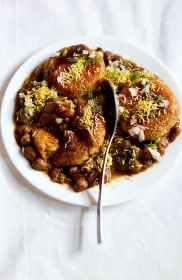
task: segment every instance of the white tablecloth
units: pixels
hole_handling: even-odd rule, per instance
[[[13,167],[6,154],[1,143],[0,166],[0,280],[74,280],[105,280],[109,279],[118,280],[182,280],[182,192],[181,159],[173,172],[156,188],[144,196],[132,202],[110,207],[104,209],[104,243],[98,245],[96,241],[96,213],[95,208],[85,208],[70,205],[48,198],[32,189],[28,188],[26,183]],[[84,35],[108,35],[120,38],[141,46],[161,59],[172,71],[181,87],[182,63],[182,0],[176,0],[119,0],[83,0],[0,0],[0,100],[11,77],[17,68],[31,55],[48,44],[70,37]]]

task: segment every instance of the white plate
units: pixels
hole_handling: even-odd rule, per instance
[[[18,70],[13,77],[7,88],[3,99],[1,113],[1,125],[3,141],[10,159],[24,178],[36,188],[54,198],[73,204],[85,206],[95,205],[97,203],[98,187],[95,187],[80,193],[76,193],[68,187],[64,185],[60,185],[51,181],[48,176],[41,172],[33,170],[29,165],[28,161],[20,154],[19,148],[15,140],[14,134],[13,117],[15,98],[16,94],[26,77],[30,74],[32,70],[50,56],[55,54],[56,51],[63,47],[75,44],[83,43],[88,45],[93,48],[100,46],[106,50],[110,50],[116,53],[126,56],[150,71],[156,74],[168,84],[181,102],[181,98],[180,91],[172,75],[163,63],[158,60],[157,58],[140,48],[118,39],[109,37],[78,37],[56,43],[38,52],[26,61]],[[181,137],[178,137],[176,141],[169,146],[165,155],[163,156],[162,161],[146,171],[130,178],[129,180],[124,177],[113,180],[111,184],[107,185],[104,189],[103,198],[103,205],[108,206],[128,201],[137,198],[150,189],[156,187],[160,180],[169,173],[172,167],[179,157],[179,151],[182,150],[182,144]]]

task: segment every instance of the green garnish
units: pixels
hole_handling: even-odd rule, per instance
[[[124,110],[122,114],[122,116],[125,118],[123,119],[127,119],[129,116],[129,112],[125,107]]]
[[[102,57],[96,54],[94,57],[90,58],[91,57],[86,57],[85,62],[85,66],[90,66],[88,65],[92,66],[101,62],[103,59]]]
[[[157,138],[156,139],[151,141],[144,146],[149,147],[155,150],[157,149],[158,145],[160,142],[160,138],[159,137]]]
[[[132,82],[137,83],[139,82],[144,78],[148,79],[152,77],[150,76],[152,76],[150,72],[144,72],[143,70],[141,71],[138,70],[132,73],[131,74],[130,78]]]
[[[111,66],[107,66],[104,78],[110,81],[115,85],[119,85],[120,83],[124,83],[128,81],[129,81],[130,77],[130,72],[129,70],[121,71],[116,70],[114,66],[112,64]]]
[[[142,73],[140,71],[136,71],[132,73],[131,72],[131,77],[130,78],[132,82],[140,81],[139,80],[141,77],[142,79]]]
[[[131,164],[131,162],[135,161],[136,157],[135,153],[132,151],[135,151],[131,148],[133,147],[128,148],[123,150],[122,151],[120,155],[120,159],[119,161],[120,165],[125,166]]]

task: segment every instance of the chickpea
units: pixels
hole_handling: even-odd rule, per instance
[[[23,125],[18,128],[18,132],[20,135],[24,135],[24,134],[32,132],[31,131],[31,127],[30,127],[27,125]]]
[[[51,179],[55,182],[59,181],[58,180],[59,175],[60,171],[59,168],[55,168],[51,169],[50,173]]]
[[[79,192],[84,190],[88,188],[88,182],[85,178],[82,177],[78,178],[78,179],[75,183],[73,187],[76,192]]]
[[[32,167],[37,170],[42,171],[47,171],[49,166],[49,165],[46,161],[41,158],[36,158],[32,163]]]
[[[89,174],[87,178],[87,179],[89,186],[90,187],[96,184],[97,182],[97,175],[93,172]]]
[[[21,124],[27,124],[31,122],[32,118],[29,116],[27,116],[21,113],[20,112],[17,116],[17,117],[16,121]]]
[[[69,169],[69,174],[72,175],[76,174],[78,171],[78,167],[76,166],[71,166]]]
[[[25,146],[29,145],[31,141],[31,137],[29,133],[25,133],[21,138],[20,141],[21,145]]]
[[[22,152],[25,157],[30,161],[33,161],[36,157],[37,154],[35,149],[31,146],[25,146],[27,147],[23,147]]]

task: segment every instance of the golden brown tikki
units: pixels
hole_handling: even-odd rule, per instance
[[[121,89],[119,94],[120,112],[120,122],[122,129],[128,133],[131,136],[137,139],[141,142],[147,140],[155,140],[167,134],[177,121],[179,117],[179,105],[175,96],[168,86],[164,82],[148,73],[149,77],[145,79],[145,72],[138,72],[139,79],[136,81],[128,83]]]
[[[44,68],[45,74],[45,79],[49,85],[53,87],[62,95],[67,96],[73,98],[80,96],[85,95],[89,92],[95,89],[98,84],[103,77],[105,72],[105,66],[103,58],[102,53],[91,49],[84,45],[76,45],[60,50],[57,56],[49,58],[45,64]]]
[[[106,124],[104,119],[102,115],[101,106],[99,106],[95,100],[89,100],[82,109],[77,116],[72,124],[72,128],[75,132],[71,130],[65,130],[64,132],[62,144],[60,148],[56,153],[54,157],[54,162],[58,167],[66,166],[79,165],[89,158],[89,156],[99,152],[103,144],[106,133]]]

